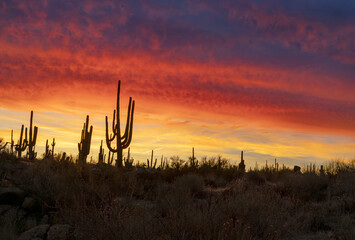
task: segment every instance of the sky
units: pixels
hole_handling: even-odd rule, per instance
[[[76,1],[42,0],[28,1],[0,0],[0,136],[8,142],[13,128],[15,140],[19,138],[21,125],[29,126],[30,111],[34,110],[34,123],[39,129],[36,150],[42,155],[46,139],[56,138],[56,151],[65,151],[77,156],[82,126],[88,114],[94,129],[90,157],[96,160],[100,141],[105,139],[105,115],[111,122],[117,91],[117,82],[121,79],[121,125],[124,129],[129,96],[136,101],[131,154],[136,161],[145,161],[153,148],[156,157],[177,155],[186,160],[194,147],[197,158],[221,155],[236,163],[240,161],[240,151],[244,150],[244,158],[248,168],[277,158],[280,164],[292,165],[319,164],[336,159],[350,160],[355,158],[355,14],[355,1],[341,0],[296,0],[246,1],[242,0],[198,1],[140,1],[86,0]]]

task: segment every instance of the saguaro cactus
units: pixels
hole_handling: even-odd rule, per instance
[[[51,154],[51,150],[49,149],[48,138],[46,141],[45,154],[45,158],[50,158]]]
[[[14,146],[13,134],[13,130],[11,130],[11,140],[10,145],[11,143],[10,147],[10,151],[11,155],[13,155],[14,149],[15,144]]]
[[[167,159],[167,157],[164,157],[162,154],[159,168],[162,169],[168,168],[169,167]]]
[[[28,149],[28,153],[29,159],[33,159],[36,158],[37,153],[35,151],[36,140],[37,138],[38,128],[36,125],[32,130],[33,120],[33,111],[31,111],[30,123],[29,134]]]
[[[15,149],[17,152],[18,158],[21,158],[22,153],[27,147],[27,128],[25,128],[25,134],[23,139],[23,135],[24,125],[22,125],[21,129],[20,138],[17,144],[16,146],[15,144]]]
[[[198,161],[195,156],[194,151],[194,146],[192,149],[192,156],[189,158],[190,162],[190,166],[194,168],[198,167]]]
[[[78,143],[79,157],[79,164],[85,164],[87,159],[87,156],[90,152],[91,141],[93,129],[93,126],[90,126],[90,131],[88,131],[89,120],[89,116],[87,114],[86,121],[86,122],[83,127],[81,137],[81,141],[82,142]]]
[[[130,148],[128,148],[127,158],[124,158],[124,166],[127,168],[131,168],[133,167],[133,163],[134,159],[130,157]]]
[[[108,149],[112,152],[117,154],[116,166],[120,168],[123,166],[123,162],[122,151],[127,148],[130,144],[132,139],[133,125],[133,119],[135,100],[132,104],[132,97],[129,98],[129,103],[127,115],[127,120],[125,129],[123,137],[121,135],[120,124],[120,108],[119,104],[120,102],[119,98],[120,94],[120,81],[118,81],[117,102],[116,109],[113,113],[113,119],[112,126],[113,136],[109,137],[108,121],[108,117],[105,118],[106,124],[106,142]],[[116,149],[111,145],[116,138]]]
[[[241,151],[241,162],[239,164],[239,171],[244,172],[245,172],[245,165],[243,155],[243,151]]]
[[[148,158],[147,160],[147,167],[149,168],[153,168],[153,170],[156,166],[157,162],[157,157],[154,162],[153,160],[155,158],[153,157],[154,155],[153,154],[153,149],[151,153],[151,158],[150,163]]]
[[[53,138],[53,141],[51,145],[52,147],[51,153],[52,157],[51,155],[52,159],[54,159],[54,148],[56,143],[55,142],[55,138]]]
[[[102,147],[103,143],[103,140],[101,140],[100,150],[99,153],[98,158],[98,162],[99,164],[103,164],[105,162],[105,158],[103,146]]]

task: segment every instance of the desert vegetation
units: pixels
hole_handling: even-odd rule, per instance
[[[304,168],[280,166],[278,162],[257,166],[253,169],[245,165],[242,151],[240,164],[234,164],[221,156],[197,159],[193,147],[191,157],[185,160],[176,155],[167,157],[161,156],[160,162],[152,150],[150,158],[145,161],[135,161],[131,157],[129,145],[132,139],[134,107],[135,103],[130,97],[126,125],[123,135],[120,130],[119,102],[120,82],[118,82],[117,106],[113,113],[112,134],[109,134],[108,119],[106,115],[106,144],[109,151],[106,156],[102,140],[97,163],[88,162],[87,157],[90,151],[93,126],[89,126],[89,115],[84,123],[78,148],[79,153],[78,157],[69,156],[65,153],[55,153],[55,139],[50,143],[47,139],[44,156],[40,158],[35,151],[38,127],[33,126],[33,112],[31,111],[29,132],[22,124],[20,137],[16,145],[11,131],[11,142],[0,141],[0,235],[5,239],[47,239],[226,239],[352,239],[355,234],[355,159],[349,162],[333,161],[324,166],[311,165]],[[128,150],[125,158],[123,153],[124,149]],[[26,157],[21,156],[27,150]]]
[[[134,166],[130,168],[119,168],[106,164],[77,164],[69,157],[63,157],[59,154],[52,158],[33,161],[18,158],[4,151],[0,154],[1,187],[16,186],[42,204],[36,211],[39,220],[47,214],[49,224],[61,223],[70,225],[75,229],[72,238],[77,239],[352,239],[355,232],[354,224],[355,218],[355,161],[349,163],[339,162],[332,162],[325,166],[324,174],[318,169],[296,173],[290,168],[278,169],[264,166],[245,172],[221,157],[199,159],[199,166],[192,165],[190,160],[185,161],[175,156],[170,158],[164,167],[151,168],[140,166]],[[1,217],[1,235],[13,239],[27,229],[15,221],[11,224]]]

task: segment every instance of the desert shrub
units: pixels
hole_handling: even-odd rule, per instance
[[[319,176],[314,173],[296,174],[298,173],[290,173],[290,174],[283,176],[280,180],[279,186],[283,192],[287,195],[291,195],[300,199],[304,201],[308,201],[313,200],[320,201],[325,200],[327,192],[328,184],[328,178],[325,176]]]
[[[200,192],[203,190],[204,184],[203,178],[201,176],[194,174],[188,174],[177,178],[172,185],[175,190],[176,191],[180,193],[184,192],[192,195]]]
[[[266,180],[265,179],[259,171],[249,171],[246,175],[247,180],[254,184],[260,185],[264,184]]]
[[[59,162],[55,160],[47,159],[45,160],[35,162],[31,168],[27,168],[17,179],[18,183],[26,190],[35,194],[48,205],[54,207],[59,204],[64,205],[71,204],[78,199],[85,199],[89,202],[94,202],[98,199],[125,191],[126,188],[123,173],[112,167],[105,169],[102,167],[85,166],[81,167],[69,162]]]
[[[184,166],[185,161],[178,156],[173,156],[170,158],[171,162],[170,163],[171,167],[178,170]]]
[[[228,181],[222,176],[215,174],[212,172],[211,172],[205,176],[204,177],[204,182],[206,186],[215,187],[223,187],[227,185]]]

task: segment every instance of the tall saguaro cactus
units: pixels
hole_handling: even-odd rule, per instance
[[[29,134],[28,149],[28,153],[29,159],[33,159],[36,158],[37,153],[35,153],[35,147],[37,138],[38,128],[36,125],[32,130],[33,120],[33,111],[31,111],[30,123]]]
[[[92,136],[93,126],[90,126],[90,131],[88,131],[89,120],[89,116],[87,114],[86,121],[86,122],[83,127],[81,137],[81,141],[82,142],[78,143],[79,157],[79,164],[85,164],[87,159],[87,156],[90,152],[91,140]]]
[[[120,124],[120,105],[119,107],[120,101],[119,99],[120,95],[120,79],[118,82],[117,101],[116,110],[114,110],[113,115],[112,129],[113,133],[112,137],[109,137],[108,121],[108,117],[105,118],[106,122],[106,142],[108,149],[112,152],[117,154],[116,166],[120,168],[123,166],[123,162],[122,153],[123,149],[126,149],[130,144],[132,139],[133,125],[133,119],[135,100],[132,104],[132,97],[129,98],[129,103],[127,115],[127,120],[125,129],[123,137],[121,135]],[[112,147],[112,142],[116,139],[116,148]]]

